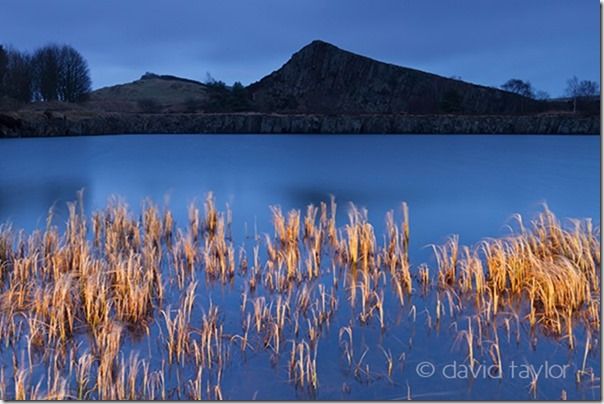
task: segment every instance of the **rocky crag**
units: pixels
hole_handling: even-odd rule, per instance
[[[364,134],[532,134],[598,134],[600,130],[600,121],[598,116],[579,117],[566,114],[518,115],[478,115],[474,116],[452,115],[415,115],[393,114],[386,115],[370,114],[357,115],[287,114],[242,113],[234,114],[139,114],[117,113],[53,113],[32,112],[25,114],[0,114],[0,137],[39,136],[164,133],[168,134],[189,133],[254,133],[277,134],[287,133]]]
[[[465,114],[510,114],[540,112],[543,108],[539,101],[501,90],[477,85],[424,72],[381,62],[340,49],[333,45],[320,41],[313,41],[292,56],[290,60],[279,69],[248,87],[254,104],[259,111],[333,114],[353,114],[368,113],[391,114],[405,113],[414,114],[458,113]]]

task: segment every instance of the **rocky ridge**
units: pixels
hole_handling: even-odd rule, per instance
[[[514,115],[481,115],[477,116],[443,115],[366,114],[361,115],[281,114],[247,113],[229,114],[138,114],[116,113],[56,113],[31,112],[26,114],[0,114],[0,137],[19,137],[114,134],[242,133],[282,134],[286,133],[327,134],[515,134],[600,134],[600,116],[574,116],[566,114]]]
[[[468,114],[509,114],[539,112],[542,108],[542,102],[494,88],[481,86],[412,69],[381,62],[343,50],[326,42],[314,41],[296,53],[281,68],[248,87],[254,104],[259,111],[340,114],[378,113],[385,114],[407,113],[412,114],[461,113]]]

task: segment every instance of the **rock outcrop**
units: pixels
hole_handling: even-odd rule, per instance
[[[517,115],[504,116],[500,115],[463,116],[457,115],[407,115],[399,114],[381,115],[375,114],[353,115],[319,115],[315,114],[293,115],[253,113],[225,114],[162,114],[90,113],[29,112],[23,113],[0,114],[0,137],[68,136],[73,135],[168,133],[255,133],[276,134],[297,133],[318,134],[322,133],[333,134],[381,133],[390,134],[598,134],[600,130],[599,116],[575,116],[567,114]]]
[[[369,113],[392,114],[406,113],[415,114],[458,113],[465,114],[509,114],[537,112],[543,108],[542,102],[493,88],[476,85],[412,69],[381,62],[340,49],[333,45],[320,41],[314,41],[297,52],[281,68],[248,87],[254,106],[258,111],[333,114],[354,114]]]

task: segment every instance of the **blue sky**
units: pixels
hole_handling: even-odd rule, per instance
[[[297,50],[314,39],[322,39],[345,49],[387,62],[424,70],[445,76],[459,76],[464,80],[484,85],[499,86],[509,78],[530,80],[536,89],[548,91],[552,96],[561,95],[570,76],[599,81],[600,44],[599,23],[600,6],[598,0],[382,0],[378,1],[350,0],[313,0],[297,1],[275,0],[113,0],[93,1],[71,0],[3,0],[0,16],[0,42],[28,51],[49,42],[68,43],[77,48],[89,61],[94,88],[135,80],[146,71],[176,75],[204,81],[207,73],[228,83],[238,80],[247,85],[278,68]]]

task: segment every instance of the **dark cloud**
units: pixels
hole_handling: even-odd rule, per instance
[[[344,48],[384,61],[430,71],[447,76],[455,75],[472,82],[497,86],[512,76],[531,80],[536,87],[558,95],[564,90],[566,79],[575,74],[584,79],[599,80],[599,4],[593,1],[543,0],[520,1],[468,0],[383,0],[376,2],[361,0],[309,0],[296,2],[276,0],[109,0],[101,1],[59,0],[54,1],[4,0],[0,19],[0,41],[20,48],[31,49],[51,41],[69,43],[79,49],[89,61],[95,87],[133,80],[146,71],[183,76],[203,80],[207,72],[227,82],[238,80],[249,83],[278,68],[295,51],[314,39],[323,39]]]

